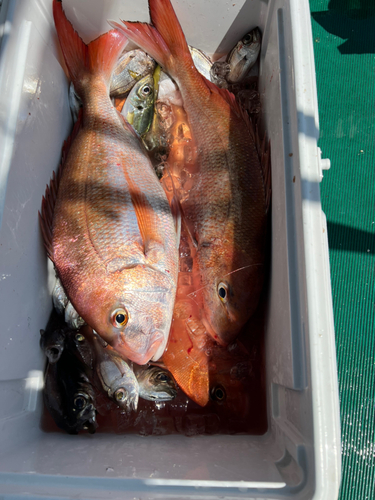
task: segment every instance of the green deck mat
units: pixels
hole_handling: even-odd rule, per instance
[[[340,499],[351,500],[375,499],[374,392],[375,378],[374,335],[375,305],[374,283],[375,253],[375,174],[375,0],[310,0],[320,120],[320,146],[324,156],[331,159],[331,168],[325,175],[321,185],[322,207],[327,217],[333,301],[334,309],[342,432],[342,479]]]

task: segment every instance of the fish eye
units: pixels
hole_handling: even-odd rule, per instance
[[[149,85],[145,85],[142,89],[141,92],[145,95],[147,96],[148,95],[151,93],[151,87]]]
[[[128,320],[128,314],[126,310],[121,308],[115,310],[112,314],[112,321],[113,325],[117,328],[121,328],[125,326],[127,324]]]
[[[214,401],[221,402],[225,400],[226,398],[226,393],[223,387],[219,386],[215,386],[211,391],[211,397]]]
[[[76,409],[81,410],[85,408],[87,404],[86,398],[82,395],[77,395],[79,396],[75,397],[74,402],[73,402]]]
[[[116,401],[123,402],[126,398],[126,391],[123,389],[118,389],[114,394]]]
[[[162,372],[159,372],[155,378],[158,381],[163,382],[167,382],[171,379],[170,378],[166,373]]]
[[[80,342],[80,343],[85,341],[85,337],[80,333],[78,333],[75,335],[75,339],[79,342]]]
[[[252,42],[253,37],[251,33],[250,33],[246,35],[245,36],[243,39],[243,43],[246,45]]]
[[[221,282],[222,283],[219,283],[217,291],[220,298],[224,303],[227,299],[228,292],[227,285]]]

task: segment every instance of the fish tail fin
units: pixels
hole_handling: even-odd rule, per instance
[[[165,71],[173,77],[175,77],[177,66],[181,66],[181,61],[186,61],[191,62],[190,66],[194,66],[185,37],[176,15],[172,6],[170,0],[149,0],[150,15],[153,26],[145,23],[136,23],[123,21],[123,24],[110,22],[111,26],[119,30],[144,50],[162,66]]]
[[[61,48],[70,77],[78,94],[80,90],[82,80],[87,79],[87,76],[94,75],[99,75],[103,77],[108,85],[114,67],[122,50],[127,42],[127,38],[116,30],[112,30],[94,40],[87,45],[83,41],[75,30],[63,11],[61,0],[53,0],[53,13],[55,25]]]

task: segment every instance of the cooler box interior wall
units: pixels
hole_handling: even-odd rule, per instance
[[[51,309],[52,273],[45,254],[38,222],[38,213],[46,184],[59,163],[62,145],[72,127],[68,98],[68,82],[63,69],[52,17],[52,0],[3,0],[0,12],[0,209],[1,226],[0,243],[1,328],[0,333],[0,491],[7,498],[55,497],[114,498],[162,498],[335,499],[340,481],[340,449],[337,382],[326,226],[320,203],[319,186],[324,165],[317,147],[319,128],[308,0],[214,0],[172,1],[188,42],[210,54],[225,54],[252,28],[259,26],[263,36],[259,70],[259,87],[262,103],[262,126],[271,142],[272,164],[272,252],[265,341],[266,351],[268,430],[263,436],[242,435],[150,436],[104,434],[71,436],[63,433],[44,433],[40,427],[42,405],[41,392],[45,360],[39,347],[39,330],[45,326]],[[148,21],[147,1],[64,0],[63,5],[68,17],[86,42],[108,30],[107,19]]]

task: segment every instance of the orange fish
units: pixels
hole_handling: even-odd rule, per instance
[[[139,364],[160,358],[167,344],[176,290],[178,267],[178,245],[175,222],[168,201],[143,147],[132,130],[113,106],[109,97],[109,82],[113,68],[127,41],[125,36],[114,30],[85,45],[66,18],[59,0],[53,0],[53,13],[58,36],[65,61],[75,88],[83,104],[82,115],[65,150],[58,180],[53,179],[43,201],[41,220],[45,245],[69,299],[80,316],[105,340],[122,355]]]
[[[196,301],[194,295],[194,285],[192,277],[192,261],[186,232],[182,227],[181,231],[179,269],[177,292],[169,340],[166,350],[163,355],[162,360],[167,369],[172,373],[180,388],[194,401],[203,407],[208,403],[209,397],[208,361],[205,348],[207,342],[210,338],[200,320],[200,305]],[[190,185],[190,171],[194,166],[194,147],[185,111],[182,107],[170,103],[167,98],[158,100],[156,104],[157,120],[159,132],[168,144],[169,152],[161,182],[169,199],[171,203],[177,191],[180,201],[187,195]]]
[[[190,398],[201,406],[205,406],[209,399],[209,378],[208,374],[209,366],[206,350],[207,341],[211,340],[207,333],[205,328],[200,320],[199,307],[194,298],[189,296],[194,290],[189,248],[185,234],[182,227],[180,249],[180,268],[176,298],[169,340],[166,350],[163,355],[162,360],[167,369],[171,372],[179,386]]]
[[[199,173],[197,178],[190,190],[189,197],[181,203],[191,238],[191,246],[194,259],[194,283],[202,298],[201,318],[207,330],[213,338],[224,345],[234,340],[245,323],[256,309],[263,284],[265,267],[266,227],[269,195],[266,174],[261,164],[255,141],[255,134],[247,116],[236,102],[234,96],[226,90],[220,89],[200,75],[193,63],[183,32],[169,0],[148,0],[152,25],[138,23],[110,23],[154,58],[178,85],[190,125],[192,136],[197,148],[196,167]]]

